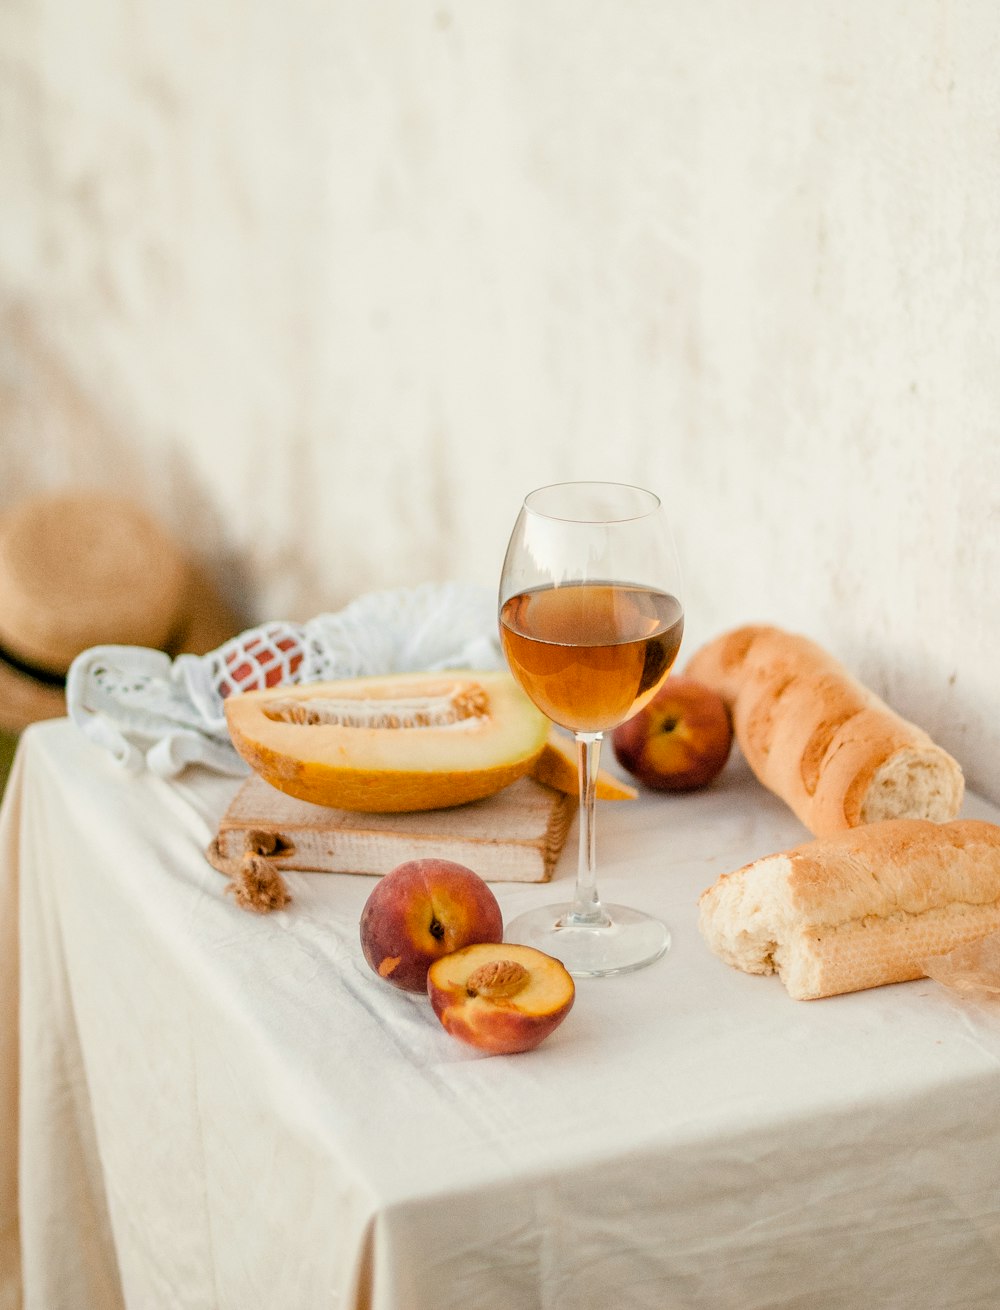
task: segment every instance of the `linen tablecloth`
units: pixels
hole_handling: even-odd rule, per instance
[[[1000,1019],[925,980],[812,1003],[790,1001],[778,979],[743,976],[712,956],[696,931],[696,896],[722,872],[808,836],[735,758],[716,786],[701,793],[600,804],[597,841],[603,895],[662,914],[674,932],[670,955],[636,974],[579,982],[576,1006],[562,1027],[532,1054],[485,1058],[449,1038],[423,999],[398,993],[372,974],[361,957],[357,922],[373,881],[351,875],[289,874],[294,899],[286,911],[259,918],[237,908],[202,854],[237,783],[193,769],[174,781],[126,774],[62,720],[26,732],[0,817],[0,1236],[0,1305],[34,1310],[255,1310],[451,1310],[566,1310],[697,1307],[713,1310],[995,1309],[1000,1290]],[[576,852],[573,833],[550,885],[494,884],[506,917],[570,891]],[[969,796],[964,813],[996,821],[997,809]]]

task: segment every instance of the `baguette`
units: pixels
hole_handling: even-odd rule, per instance
[[[885,821],[796,846],[789,851],[765,857],[721,877],[699,897],[699,927],[710,948],[729,964],[748,973],[778,974],[792,999],[808,1000],[926,976],[921,961],[1000,929],[1000,826],[970,819],[945,823],[902,819]]]
[[[771,627],[747,626],[720,636],[697,651],[684,672],[717,692],[729,707],[738,744],[756,777],[785,802],[814,837],[890,818],[921,818],[943,823],[957,817],[965,786],[960,765],[922,730],[893,711],[812,640]]]

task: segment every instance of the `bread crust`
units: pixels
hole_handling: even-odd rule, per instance
[[[729,706],[738,745],[758,779],[785,802],[814,836],[823,836],[885,818],[909,817],[948,821],[958,815],[964,788],[961,769],[955,760],[918,727],[897,714],[816,643],[803,636],[766,626],[745,626],[722,635],[696,651],[684,672],[717,692]]]
[[[752,973],[778,973],[793,999],[813,999],[925,976],[922,961],[1000,929],[1000,826],[981,821],[959,820],[942,824],[919,820],[884,820],[771,855],[722,876],[699,897],[699,928],[712,950],[733,966]]]

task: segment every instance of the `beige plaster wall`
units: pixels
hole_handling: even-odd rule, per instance
[[[975,788],[1000,801],[1000,606],[1000,9],[991,1],[518,0],[212,0],[10,0],[0,14],[0,507],[39,487],[119,482],[197,546],[251,617],[306,617],[372,588],[449,577],[495,581],[510,525],[526,489],[554,479],[607,476],[650,484],[670,503],[688,580],[689,646],[726,626],[764,618],[814,635],[957,755]]]

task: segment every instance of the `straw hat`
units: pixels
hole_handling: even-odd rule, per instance
[[[217,594],[204,573],[191,563],[152,518],[128,500],[107,494],[75,492],[30,498],[0,519],[0,728],[16,732],[34,720],[65,714],[64,677],[77,653],[100,644],[134,645],[162,649],[172,655],[187,651],[203,654],[239,631],[239,622]]]

